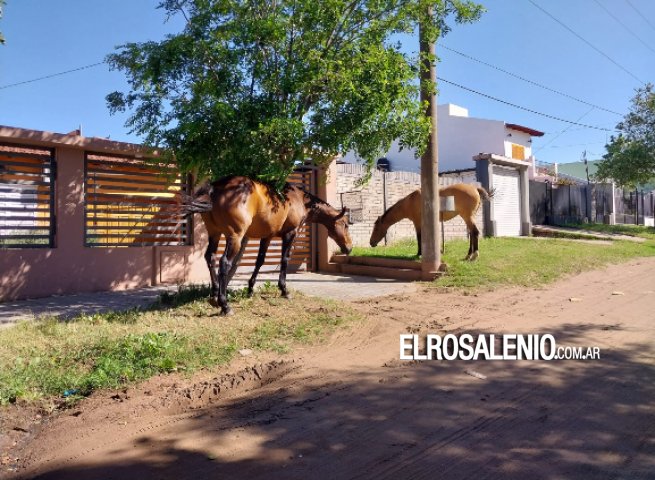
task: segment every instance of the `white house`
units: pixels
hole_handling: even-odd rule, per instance
[[[443,172],[476,168],[473,157],[481,153],[497,155],[518,160],[528,160],[532,154],[532,137],[542,137],[544,133],[531,128],[498,120],[493,120],[469,117],[468,109],[452,104],[438,105],[439,170]],[[400,151],[398,143],[394,143],[391,149],[385,156],[389,162],[390,170],[420,172],[420,160],[415,158],[415,152],[411,150]],[[351,151],[343,159],[343,163],[357,163],[357,157]]]

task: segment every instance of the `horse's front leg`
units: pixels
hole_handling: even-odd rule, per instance
[[[213,262],[213,256],[216,252],[220,239],[220,235],[218,238],[210,237],[208,242],[208,246],[204,255],[210,274],[210,288],[211,286],[210,303],[214,306],[218,306],[218,301],[217,303],[219,289],[217,273],[214,267]]]
[[[271,240],[270,238],[261,238],[260,245],[255,267],[252,275],[248,283],[248,295],[249,297],[253,295],[254,288],[259,271],[261,267],[265,260],[267,251],[270,244]]]
[[[282,236],[282,245],[281,266],[278,285],[283,298],[290,298],[290,296],[286,286],[286,277],[289,259],[290,259],[292,246],[296,235],[296,230],[293,230]]]
[[[229,307],[227,299],[228,273],[230,270],[237,254],[240,249],[242,237],[234,235],[226,235],[226,246],[225,251],[220,260],[219,264],[218,285],[219,283],[218,300],[218,305],[221,309],[221,315],[228,316],[233,314],[233,310]]]

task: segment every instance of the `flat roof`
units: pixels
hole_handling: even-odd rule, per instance
[[[157,151],[153,152],[143,145],[125,142],[120,142],[98,137],[86,137],[79,135],[77,130],[66,134],[0,125],[0,142],[30,145],[35,145],[45,147],[64,147],[77,148],[91,151],[132,155],[138,155],[157,156]]]
[[[544,135],[544,132],[539,131],[528,127],[516,124],[510,123],[504,123],[507,128],[523,132],[528,134],[532,136],[540,137]]]

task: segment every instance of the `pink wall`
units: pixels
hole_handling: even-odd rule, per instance
[[[84,151],[89,150],[133,154],[138,151],[138,146],[107,141],[102,139],[88,139],[75,135],[63,135],[0,127],[0,141],[25,145],[30,144],[55,147],[57,166],[55,209],[57,228],[55,248],[0,249],[0,301],[47,296],[57,294],[125,289],[184,281],[203,282],[208,280],[207,268],[203,257],[206,240],[201,223],[196,219],[194,232],[195,246],[105,248],[84,246]]]
[[[57,167],[55,212],[57,227],[55,248],[0,249],[0,301],[84,292],[119,290],[156,285],[162,283],[209,282],[209,275],[204,258],[207,243],[205,229],[198,214],[194,219],[194,242],[193,246],[102,248],[104,247],[84,247],[84,151],[102,152],[126,155],[149,154],[138,145],[110,141],[104,139],[83,137],[75,133],[61,134],[0,126],[0,142],[55,148]],[[317,244],[319,270],[336,271],[329,261],[332,252],[339,249],[328,237],[324,227],[319,226]],[[318,196],[337,206],[335,162],[319,178]]]

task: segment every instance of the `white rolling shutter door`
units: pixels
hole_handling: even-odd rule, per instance
[[[496,236],[521,236],[520,189],[519,173],[517,169],[493,166],[493,185],[495,192],[493,200],[494,206],[494,219],[496,223]]]

